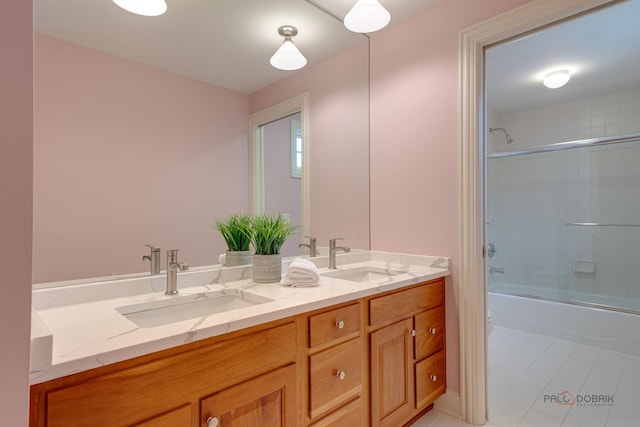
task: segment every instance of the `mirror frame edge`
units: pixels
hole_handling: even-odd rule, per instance
[[[302,223],[300,230],[302,236],[309,235],[310,226],[309,173],[310,164],[309,159],[309,96],[307,92],[276,104],[254,113],[249,116],[249,126],[250,198],[250,211],[254,214],[260,214],[264,212],[265,201],[264,196],[263,149],[262,126],[269,123],[299,112],[301,116],[301,122],[303,162],[301,178]]]

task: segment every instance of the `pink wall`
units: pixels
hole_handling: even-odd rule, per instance
[[[458,36],[460,30],[527,2],[523,0],[447,0],[400,24],[372,35],[371,42],[371,211],[372,249],[452,257],[453,276],[447,288],[447,371],[449,388],[459,391],[459,349],[457,289],[459,241],[458,232],[458,191],[460,184],[458,170]]]
[[[0,340],[3,344],[0,368],[0,424],[8,426],[23,426],[28,424],[29,339],[30,333],[31,280],[32,154],[33,126],[32,82],[33,76],[33,43],[32,2],[21,0],[3,0],[0,4],[0,51],[3,57],[0,72],[0,143],[1,151],[0,164],[0,259],[2,259],[3,271],[0,281]]]
[[[163,262],[167,248],[181,248],[180,258],[192,266],[217,263],[218,254],[226,249],[222,237],[210,227],[213,219],[249,209],[248,134],[249,96],[155,69],[37,33],[35,48],[34,222],[33,283],[76,278],[149,271],[148,262],[142,262],[146,243],[161,246]]]
[[[301,120],[299,114],[293,117],[289,117],[264,125],[264,155],[265,197],[265,212],[269,214],[286,213],[294,225],[302,225],[301,179],[291,177],[291,140],[292,136],[291,119]],[[301,249],[297,246],[302,240],[301,232],[299,232],[286,241],[281,250],[282,256],[292,256],[301,254]]]
[[[309,124],[310,188],[310,234],[318,239],[318,246],[328,246],[329,238],[344,237],[344,245],[354,248],[369,248],[369,224],[367,220],[369,213],[369,165],[368,70],[368,45],[364,42],[327,60],[308,67],[252,95],[252,113],[306,92],[309,94],[310,114]]]

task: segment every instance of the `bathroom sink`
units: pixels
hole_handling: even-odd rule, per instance
[[[396,275],[403,274],[403,271],[396,270],[385,268],[364,266],[366,267],[360,267],[329,272],[321,274],[322,276],[357,282],[367,282],[382,279],[388,279]]]
[[[271,299],[240,291],[227,289],[195,295],[176,296],[161,300],[118,307],[116,311],[137,325],[143,328],[155,327],[190,319],[194,319],[202,317],[260,304],[272,301]]]

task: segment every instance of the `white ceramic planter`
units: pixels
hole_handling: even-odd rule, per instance
[[[259,283],[269,283],[278,282],[281,280],[282,270],[282,254],[268,255],[261,255],[253,254],[253,265],[252,269],[253,273],[253,281]]]
[[[233,266],[250,265],[252,262],[253,251],[231,251],[227,250],[225,256],[225,266]]]

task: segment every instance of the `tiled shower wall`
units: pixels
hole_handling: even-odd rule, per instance
[[[488,160],[488,241],[494,243],[498,249],[496,255],[488,259],[488,265],[503,268],[505,273],[489,273],[489,287],[515,292],[547,297],[591,302],[628,308],[640,309],[640,290],[634,285],[640,272],[640,244],[640,227],[599,226],[593,227],[566,225],[578,222],[627,225],[640,225],[640,141],[593,148],[587,148],[493,159]],[[515,150],[571,140],[640,132],[640,88],[523,112],[489,115],[489,127],[505,127],[515,139],[508,149]],[[504,136],[495,134],[488,139],[494,151],[507,151]]]
[[[515,141],[507,146],[503,134],[499,133],[489,134],[489,152],[518,150],[546,144],[615,135],[635,133],[640,132],[640,86],[634,89],[617,92],[612,92],[604,95],[523,111],[503,113],[493,111],[489,116],[489,127],[502,127],[508,130]]]

